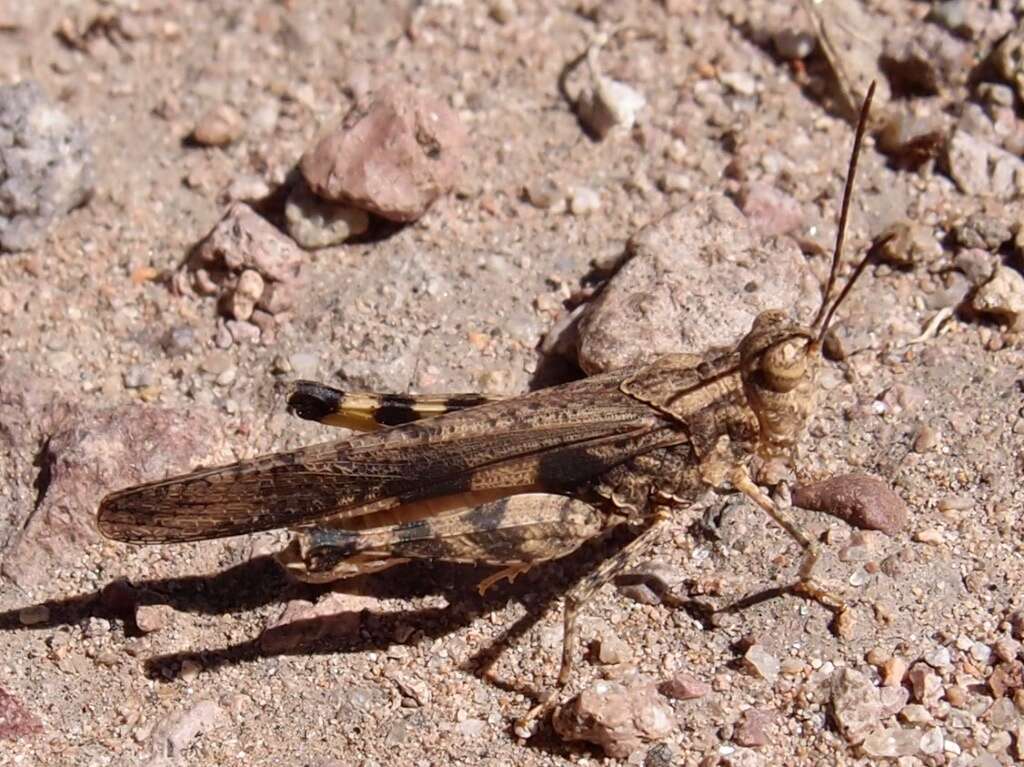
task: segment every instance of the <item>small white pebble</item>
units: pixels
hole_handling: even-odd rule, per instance
[[[992,650],[987,644],[980,642],[975,642],[970,649],[970,654],[975,660],[984,665],[987,665],[991,662]]]
[[[573,214],[577,216],[582,216],[591,214],[599,210],[601,203],[599,193],[594,189],[587,187],[578,187],[573,190],[570,200],[570,209]]]

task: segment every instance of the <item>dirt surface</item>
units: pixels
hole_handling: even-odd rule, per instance
[[[799,3],[579,2],[255,2],[84,2],[0,4],[0,83],[32,79],[91,135],[97,187],[89,202],[58,220],[41,247],[0,256],[0,747],[0,764],[536,765],[614,761],[592,745],[564,742],[549,726],[523,742],[510,725],[553,680],[561,647],[559,594],[622,541],[602,541],[478,597],[474,587],[489,570],[426,562],[342,583],[337,592],[289,583],[269,556],[288,541],[284,532],[162,548],[103,542],[91,525],[99,498],[123,485],[332,437],[284,414],[281,384],[300,376],[360,390],[517,392],[579,374],[571,363],[537,351],[549,328],[584,299],[638,231],[673,211],[733,198],[760,235],[790,238],[819,279],[825,274],[853,131],[824,56],[792,33],[814,30]],[[604,678],[639,685],[653,679],[675,716],[668,734],[619,758],[625,764],[819,764],[898,756],[904,764],[1006,764],[1023,755],[1024,668],[1020,667],[1024,424],[1020,333],[1021,166],[1020,83],[988,57],[1019,21],[1001,4],[879,2],[869,5],[889,100],[876,105],[877,120],[932,121],[938,138],[883,155],[869,138],[851,219],[848,252],[860,254],[885,227],[912,221],[920,238],[867,273],[840,313],[835,332],[846,359],[825,365],[818,411],[799,452],[801,480],[865,471],[886,480],[911,509],[909,526],[892,537],[853,529],[822,513],[796,512],[823,540],[821,576],[853,605],[853,624],[836,637],[821,606],[786,595],[710,621],[662,603],[644,583],[604,587],[581,621],[584,644],[607,642],[581,656],[571,693]],[[266,196],[258,209],[277,226],[297,161],[321,131],[388,82],[413,83],[449,103],[467,129],[459,184],[419,221],[401,228],[376,222],[357,243],[306,253],[297,303],[261,329],[228,328],[216,298],[174,288],[191,251],[236,199]],[[721,603],[793,578],[796,546],[749,502],[731,496],[682,512],[645,567],[681,590]],[[600,30],[615,30],[598,57],[604,74],[644,94],[634,127],[589,136],[567,100],[589,82],[586,67],[568,70]],[[214,127],[222,146],[202,146],[189,136],[205,113],[229,106],[241,124]]]

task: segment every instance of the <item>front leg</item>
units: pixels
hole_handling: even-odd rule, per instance
[[[754,483],[746,469],[741,467],[736,469],[732,474],[731,479],[733,486],[753,501],[768,514],[792,537],[800,544],[804,551],[804,557],[798,571],[798,580],[785,588],[790,592],[818,602],[831,611],[835,617],[836,624],[841,624],[847,614],[847,606],[841,598],[833,594],[813,577],[813,570],[820,557],[820,545],[797,522],[789,513],[779,507]]]

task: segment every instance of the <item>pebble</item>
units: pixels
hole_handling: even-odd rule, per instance
[[[233,362],[231,356],[221,351],[216,351],[207,355],[201,363],[201,367],[203,371],[212,375],[220,375],[233,366]]]
[[[688,192],[692,187],[692,182],[690,176],[685,173],[679,172],[667,172],[662,175],[658,181],[658,186],[664,193],[669,194],[677,192]]]
[[[135,611],[135,622],[138,629],[144,633],[151,633],[162,630],[167,626],[175,610],[167,605],[139,605]]]
[[[573,215],[578,216],[582,216],[589,215],[599,210],[601,205],[600,195],[597,191],[589,187],[583,186],[573,188],[569,200],[569,208]]]
[[[633,654],[631,648],[623,641],[615,636],[608,636],[599,640],[596,654],[598,662],[605,665],[610,665],[626,663],[633,659]]]
[[[458,179],[466,133],[456,114],[444,103],[430,94],[406,85],[390,85],[381,89],[368,109],[346,119],[344,123],[328,133],[303,155],[300,163],[301,173],[315,194],[327,200],[352,205],[396,222],[408,222],[418,219],[438,197],[452,189]]]
[[[234,343],[239,344],[249,343],[254,344],[260,341],[261,335],[261,330],[258,326],[251,322],[233,320],[229,320],[225,323]]]
[[[565,195],[561,187],[549,178],[540,178],[532,181],[525,186],[524,193],[530,204],[539,209],[552,209],[564,201]]]
[[[1021,716],[1014,704],[1009,698],[1003,697],[994,702],[987,712],[988,718],[992,726],[998,729],[1009,731],[1015,729],[1019,724],[1021,720]]]
[[[265,281],[285,283],[293,281],[306,257],[290,238],[284,235],[247,205],[241,202],[234,202],[207,236],[196,246],[195,256],[200,265],[208,265],[215,269],[238,273],[250,268],[259,273]]]
[[[662,683],[659,688],[662,693],[669,698],[677,700],[690,700],[702,698],[711,692],[710,685],[689,672],[681,671]]]
[[[1015,694],[1024,687],[1024,664],[1016,660],[999,663],[988,677],[988,685],[995,697],[999,698],[1009,694]]]
[[[1013,234],[1009,225],[1001,218],[976,211],[953,229],[958,244],[966,248],[976,248],[991,251],[995,251],[1012,238]]]
[[[887,119],[878,135],[878,146],[881,151],[894,158],[899,165],[915,168],[938,155],[946,143],[948,130],[941,118],[937,115],[918,115],[899,108]]]
[[[0,203],[0,250],[23,251],[38,247],[59,218],[88,200],[95,188],[95,163],[92,148],[84,125],[68,116],[63,110],[48,99],[39,83],[28,79],[14,84],[0,86],[0,177],[3,181],[3,194]]]
[[[938,727],[932,727],[927,729],[921,737],[919,744],[920,752],[926,755],[934,755],[943,752],[945,740],[943,731]]]
[[[930,722],[932,718],[931,714],[925,706],[918,704],[911,704],[905,706],[900,710],[899,715],[902,720],[909,724],[924,724]]]
[[[271,315],[278,315],[286,312],[294,306],[296,295],[296,282],[271,282],[266,285],[258,304],[258,310],[262,310]]]
[[[926,705],[933,705],[943,694],[941,678],[931,670],[928,665],[918,662],[913,665],[908,672],[908,677],[915,700]]]
[[[234,366],[231,366],[215,377],[215,384],[219,386],[226,387],[231,385],[236,381],[238,369]]]
[[[303,248],[309,250],[323,248],[342,243],[351,238],[365,233],[369,226],[369,215],[362,209],[321,199],[315,195],[304,180],[300,179],[293,187],[288,197],[285,208],[286,223],[289,235]]]
[[[881,706],[882,718],[897,715],[907,704],[910,697],[910,693],[905,687],[899,686],[884,686],[879,689],[879,701]]]
[[[926,18],[956,33],[961,34],[969,33],[970,29],[965,29],[968,17],[967,3],[963,0],[940,0],[932,3]]]
[[[181,356],[186,354],[192,350],[195,345],[195,331],[190,325],[175,325],[168,329],[161,338],[161,346],[165,352],[170,356]]]
[[[455,730],[462,735],[468,738],[478,738],[482,736],[486,730],[488,725],[486,721],[478,718],[468,718],[463,721],[456,724]]]
[[[270,195],[271,189],[266,180],[260,176],[253,174],[242,174],[235,177],[228,186],[226,193],[228,199],[234,201],[257,201],[262,200]]]
[[[30,626],[48,622],[50,618],[50,611],[48,606],[39,604],[41,605],[33,605],[22,608],[18,611],[18,619],[21,624],[25,626]]]
[[[882,234],[875,238],[875,251],[881,260],[893,266],[904,268],[932,262],[942,255],[942,248],[930,227],[907,221],[902,221],[888,227]]]
[[[182,660],[182,664],[178,676],[183,682],[188,683],[194,682],[198,677],[202,670],[202,666],[199,662],[189,659]]]
[[[576,111],[580,120],[595,137],[602,140],[614,129],[629,130],[635,123],[637,115],[646,105],[646,99],[642,93],[626,84],[603,76],[597,76],[593,89],[585,89],[580,95],[576,103]]]
[[[951,176],[963,193],[970,195],[1006,199],[1018,196],[1024,191],[1024,163],[1021,159],[981,138],[971,135],[961,128],[957,128],[947,145],[946,160]]]
[[[833,716],[844,738],[851,744],[856,744],[861,742],[878,727],[883,712],[878,690],[864,674],[852,668],[845,667],[840,669],[832,676],[830,702]]]
[[[733,739],[740,746],[756,748],[769,744],[768,730],[775,720],[775,712],[752,708],[748,708],[742,714],[734,730]]]
[[[876,730],[866,737],[861,745],[863,752],[869,756],[879,758],[896,758],[902,756],[909,756],[917,753],[921,743],[921,734],[919,730],[894,727]]]
[[[905,503],[886,483],[876,477],[863,474],[839,475],[816,483],[796,487],[792,492],[792,502],[794,506],[830,514],[856,527],[879,531],[891,536],[903,529],[909,517],[909,513]]]
[[[992,651],[991,647],[984,643],[980,642],[974,642],[970,649],[970,654],[972,658],[981,664],[986,666],[990,664],[992,655]]]
[[[684,206],[658,219],[632,236],[627,250],[633,256],[622,265],[580,318],[576,357],[581,368],[590,374],[646,362],[663,353],[701,353],[712,346],[731,345],[750,330],[755,315],[767,309],[787,306],[811,314],[819,303],[820,289],[795,243],[787,238],[762,238],[752,231],[740,210],[730,201],[715,195],[699,204]]]
[[[972,306],[977,311],[994,316],[1000,321],[1012,327],[1016,327],[1024,314],[1024,276],[1010,267],[998,265],[990,280],[978,289],[972,299]]]
[[[915,452],[921,454],[933,451],[941,444],[941,436],[939,431],[929,424],[922,424],[917,429],[915,434],[913,447]]]
[[[186,710],[173,713],[157,723],[153,728],[150,739],[157,755],[172,759],[176,759],[187,751],[194,739],[200,735],[213,729],[228,719],[227,714],[215,701],[208,699],[199,701]]]
[[[944,534],[940,529],[934,528],[925,528],[914,533],[913,540],[920,543],[925,543],[931,545],[941,545],[945,540]]]
[[[1015,640],[1004,637],[996,641],[994,647],[995,653],[999,660],[1005,662],[1010,662],[1016,659],[1021,650],[1021,644]]]
[[[214,345],[221,350],[228,350],[233,344],[233,338],[225,322],[222,320],[218,322],[214,337]]]
[[[362,624],[364,610],[372,609],[380,605],[378,600],[368,596],[338,592],[331,592],[319,599],[315,604],[306,600],[296,599],[289,601],[278,615],[267,623],[259,637],[258,644],[261,651],[270,654],[290,653],[302,648],[310,647],[321,641],[350,639],[358,633]]]
[[[751,674],[769,682],[774,682],[780,672],[780,661],[760,644],[753,644],[747,650],[743,657],[743,665]]]
[[[233,108],[225,104],[219,104],[211,108],[200,117],[192,131],[191,138],[197,145],[218,147],[227,145],[235,141],[241,136],[244,125],[242,118]]]
[[[1010,613],[1008,617],[1008,621],[1013,638],[1020,640],[1024,640],[1024,610],[1018,609]]]
[[[514,20],[520,14],[515,0],[489,0],[488,5],[488,9],[490,17],[499,24],[506,24]]]
[[[730,90],[742,96],[753,96],[757,90],[757,84],[755,79],[749,72],[743,71],[727,71],[719,74],[719,81]]]
[[[1019,99],[1024,100],[1024,32],[1019,29],[1007,36],[993,52],[991,60],[995,71],[1009,84],[1015,88]]]
[[[154,385],[156,381],[156,377],[152,370],[143,365],[133,365],[124,372],[122,377],[125,388],[130,389],[140,389]]]
[[[554,729],[563,739],[585,741],[600,746],[609,757],[623,759],[645,747],[645,744],[666,738],[674,729],[674,713],[650,682],[626,686],[620,683],[602,680],[596,682],[557,710],[552,718]]]
[[[923,658],[928,665],[940,670],[952,667],[952,663],[951,654],[948,648],[944,646],[941,646],[923,654]]]
[[[232,295],[231,304],[231,312],[236,320],[247,320],[251,317],[257,302],[263,294],[265,284],[263,278],[256,270],[246,269],[240,274]]]

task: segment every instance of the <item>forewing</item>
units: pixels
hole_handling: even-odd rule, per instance
[[[307,524],[324,519],[344,519],[410,504],[420,500],[486,492],[496,495],[539,490],[555,492],[571,489],[637,453],[687,439],[681,429],[658,412],[620,391],[621,378],[609,374],[347,439],[245,461],[227,467],[205,470],[112,493],[101,503],[97,524],[106,537],[134,542],[165,542],[198,540]]]

